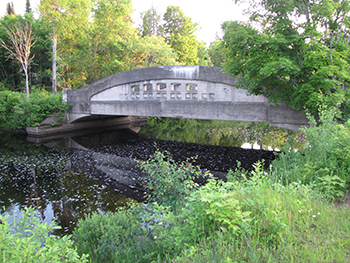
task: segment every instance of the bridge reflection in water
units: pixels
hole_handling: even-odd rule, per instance
[[[56,172],[49,169],[47,174],[44,169],[36,169],[36,180],[32,181],[33,177],[31,173],[24,174],[24,180],[32,183],[27,185],[28,190],[19,189],[15,195],[22,198],[12,200],[6,206],[9,214],[16,206],[20,207],[30,204],[38,204],[37,208],[49,224],[54,217],[64,230],[55,232],[61,235],[72,232],[78,219],[83,218],[94,211],[104,213],[108,211],[115,211],[120,207],[127,206],[136,201],[142,201],[146,190],[138,183],[138,177],[143,176],[135,160],[145,160],[156,151],[155,144],[159,150],[163,151],[167,150],[171,153],[176,161],[183,161],[190,157],[198,156],[195,164],[200,165],[201,169],[211,171],[215,176],[223,178],[226,171],[231,168],[235,168],[237,160],[241,162],[245,168],[249,169],[255,161],[265,159],[267,166],[275,156],[269,151],[244,150],[240,148],[215,146],[147,139],[125,130],[121,130],[113,132],[58,139],[53,141],[42,142],[45,146],[58,149],[68,147],[70,151],[69,155],[60,156],[56,154],[49,160],[50,151],[42,155],[49,162],[56,159],[65,161],[65,169],[58,168]],[[7,180],[4,184],[8,187],[19,183],[10,173]],[[17,191],[14,186],[8,191],[12,194]],[[4,198],[8,200],[4,186]],[[35,195],[32,187],[33,183],[35,187]],[[48,187],[45,182],[51,182]],[[28,197],[27,193],[31,193]]]

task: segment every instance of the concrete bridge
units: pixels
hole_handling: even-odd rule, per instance
[[[137,69],[112,75],[89,85],[76,90],[64,89],[63,94],[63,100],[73,106],[66,116],[69,124],[89,119],[104,118],[108,116],[148,116],[214,120],[262,122],[267,122],[274,126],[284,127],[295,131],[302,125],[307,125],[308,121],[305,116],[282,103],[278,106],[269,103],[267,98],[262,96],[248,96],[246,90],[234,88],[237,80],[221,72],[222,68],[198,66],[161,66],[148,68]]]

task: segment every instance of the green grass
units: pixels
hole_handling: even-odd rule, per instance
[[[206,185],[200,187],[193,183],[192,173],[199,170],[190,163],[175,163],[168,154],[156,153],[152,160],[141,163],[141,167],[148,175],[145,185],[149,192],[148,204],[134,207],[131,214],[139,218],[125,228],[144,230],[141,235],[134,231],[126,251],[142,251],[142,247],[134,248],[142,243],[136,241],[141,240],[147,244],[149,253],[141,253],[129,255],[130,260],[114,262],[211,262],[216,263],[227,262],[350,262],[350,207],[346,202],[341,203],[344,195],[350,188],[350,154],[350,122],[340,124],[335,121],[335,111],[321,111],[318,125],[310,116],[310,128],[303,130],[308,141],[296,151],[286,147],[278,159],[274,161],[269,171],[262,170],[263,163],[256,163],[252,172],[238,170],[228,172],[227,182],[218,181],[211,176]],[[114,231],[98,224],[89,224],[89,229],[80,229],[81,233],[89,232],[94,229],[104,228],[107,234]],[[87,238],[76,238],[77,244],[89,244],[91,237]],[[109,246],[116,247],[121,246],[108,239]],[[78,223],[78,229],[86,223]],[[78,253],[90,253],[86,249]],[[127,211],[120,211],[117,213],[130,213]]]
[[[240,171],[230,172],[228,182],[220,182],[212,178],[207,184],[184,195],[177,195],[176,191],[183,192],[181,185],[177,184],[177,188],[173,188],[168,194],[176,195],[183,200],[175,203],[171,200],[163,199],[161,205],[151,202],[145,206],[134,207],[131,211],[122,210],[117,213],[132,215],[139,219],[129,221],[130,223],[122,229],[140,229],[140,234],[136,231],[131,231],[130,239],[127,243],[130,248],[123,248],[129,253],[128,258],[133,260],[118,261],[119,255],[116,262],[251,262],[350,262],[350,209],[345,204],[337,206],[326,198],[317,189],[295,183],[284,185],[271,179],[272,174],[262,170],[262,164],[256,164],[254,170],[250,173]],[[156,162],[147,162],[147,170],[154,164],[154,169],[158,171],[164,167],[172,171],[171,176],[175,177],[190,169],[191,164],[179,165],[174,163],[169,159],[157,157],[164,155],[159,154],[155,156]],[[87,224],[83,221],[78,224],[79,233],[91,233],[92,229],[104,229],[104,233],[112,233],[115,229],[108,229],[108,223],[95,225],[90,221],[88,230],[83,227]],[[159,190],[165,196],[164,188],[156,186],[163,186],[168,177],[153,172],[152,185],[153,192],[155,196]],[[95,237],[83,238],[75,235],[76,244],[87,244]],[[101,245],[101,249],[107,249],[104,244],[108,243],[112,248],[120,246],[120,241],[114,244],[114,240],[108,239]],[[146,244],[148,253],[139,253],[132,255],[133,251],[142,251],[140,240]],[[78,250],[79,253],[89,253],[88,250]],[[193,186],[192,180],[187,180],[187,184]],[[115,226],[120,225],[116,216]],[[179,170],[184,170],[176,172],[175,166]]]
[[[263,193],[259,191],[259,194],[266,204],[270,204],[271,209],[275,203],[275,208],[280,206],[280,210],[274,218],[273,213],[266,214],[260,225],[258,223],[254,233],[242,235],[238,238],[227,235],[210,235],[191,247],[182,252],[169,262],[350,262],[350,209],[345,204],[337,207],[332,203],[315,198],[306,202],[293,195],[287,190],[284,194],[280,193],[276,193],[272,187],[267,186]],[[281,231],[282,235],[280,241],[271,245],[270,240],[265,237],[268,232],[273,233],[274,226],[270,223],[277,219],[286,224],[284,229]],[[255,198],[250,197],[249,203]],[[274,239],[279,237],[275,235]]]

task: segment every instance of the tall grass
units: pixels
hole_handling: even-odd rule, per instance
[[[191,172],[198,170],[189,163],[176,164],[161,153],[157,153],[152,160],[142,163],[143,169],[150,174],[146,185],[150,192],[148,204],[132,208],[131,214],[138,216],[139,220],[129,220],[131,232],[129,247],[123,249],[134,260],[118,260],[113,249],[109,249],[117,262],[264,262],[350,262],[350,209],[346,203],[336,207],[333,201],[340,198],[349,188],[349,170],[350,164],[349,155],[350,137],[349,124],[338,124],[334,119],[335,113],[321,111],[319,125],[311,118],[311,128],[303,130],[309,142],[297,152],[287,148],[269,171],[263,171],[263,163],[256,163],[252,172],[238,170],[230,171],[225,182],[219,181],[210,175],[207,183],[200,187],[193,183]],[[82,221],[78,223],[77,233],[98,233],[100,228],[108,233],[116,230],[107,228],[108,224],[90,224]],[[87,244],[96,238],[83,234],[75,235],[78,248],[81,243]],[[142,240],[150,253],[131,254],[143,249],[133,247],[143,245],[136,240]],[[120,244],[116,244],[114,239],[109,239],[105,245],[117,248]],[[79,250],[79,253],[89,253],[89,250]],[[116,219],[114,225],[124,224]],[[127,214],[131,211],[119,211],[118,213]],[[140,229],[140,235],[134,229]]]
[[[274,169],[272,175],[275,181],[280,181],[285,185],[292,183],[297,183],[305,185],[318,191],[322,192],[324,196],[331,200],[342,197],[350,187],[350,121],[343,124],[337,123],[335,111],[329,110],[320,110],[320,118],[317,124],[313,117],[309,115],[310,123],[310,128],[301,129],[308,141],[297,151],[293,151],[290,146],[285,147],[283,152],[280,154],[278,159],[272,163]]]

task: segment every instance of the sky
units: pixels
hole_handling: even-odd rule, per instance
[[[243,7],[235,5],[234,0],[216,0],[212,1],[194,0],[132,0],[134,12],[132,17],[136,27],[140,24],[140,13],[149,9],[154,6],[161,15],[163,15],[168,5],[180,6],[186,16],[192,18],[192,21],[199,24],[199,31],[197,32],[198,40],[207,42],[207,45],[214,41],[216,34],[222,37],[221,26],[222,22],[232,20],[246,20],[242,13]],[[25,4],[26,0],[0,0],[0,16],[2,17],[6,12],[6,4],[9,2],[13,2],[16,14],[23,14],[25,10]],[[36,7],[40,2],[40,0],[30,0],[31,7],[34,11]]]

